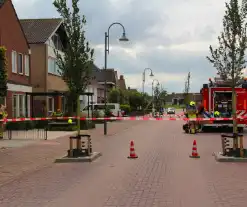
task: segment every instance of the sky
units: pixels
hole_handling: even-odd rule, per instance
[[[126,85],[141,90],[142,84],[142,74],[145,68],[151,68],[154,74],[153,78],[149,77],[150,72],[146,70],[145,92],[151,92],[151,86],[154,79],[158,80],[162,86],[170,92],[180,92],[184,91],[185,79],[189,71],[191,74],[191,92],[199,92],[202,84],[207,82],[209,77],[214,77],[216,73],[216,68],[215,70],[205,57],[209,55],[209,45],[217,46],[217,38],[222,28],[222,20],[225,8],[225,0],[134,0],[80,0],[81,13],[87,17],[86,35],[91,47],[95,48],[95,63],[99,68],[103,68],[104,64],[104,34],[112,22],[119,22],[124,25],[129,42],[119,42],[118,39],[122,34],[122,28],[117,25],[110,28],[110,52],[108,56],[108,68],[114,68],[125,77]],[[12,0],[19,18],[47,18],[60,17],[53,5],[51,0]]]

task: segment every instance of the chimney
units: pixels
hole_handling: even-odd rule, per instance
[[[120,75],[120,80],[124,80],[124,76],[122,75]]]

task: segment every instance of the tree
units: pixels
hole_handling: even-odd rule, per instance
[[[129,97],[128,90],[121,90],[120,88],[119,93],[119,100],[120,104],[129,104]]]
[[[85,37],[85,31],[86,19],[84,15],[81,18],[80,11],[78,4],[79,0],[72,0],[72,9],[69,8],[67,4],[67,0],[55,0],[53,3],[58,12],[64,20],[64,26],[67,36],[68,36],[67,45],[64,52],[64,55],[61,55],[57,50],[55,52],[57,59],[57,64],[61,71],[61,74],[69,89],[70,95],[69,100],[71,104],[75,102],[77,107],[78,129],[78,134],[80,130],[80,101],[79,96],[84,92],[90,81],[93,63],[93,58],[94,50],[89,47],[89,43]]]
[[[117,89],[113,89],[109,92],[108,97],[108,102],[113,103],[119,103],[120,95],[120,90]]]
[[[108,102],[113,103],[125,104],[129,104],[128,96],[128,92],[127,90],[115,89],[115,88],[111,90],[108,95]]]
[[[0,104],[4,104],[4,99],[7,95],[7,81],[8,77],[7,72],[7,63],[6,52],[6,48],[4,47],[0,47]]]
[[[131,110],[138,110],[138,108],[142,105],[143,101],[143,97],[141,93],[137,91],[128,91],[129,105],[131,106]]]
[[[206,57],[213,65],[217,70],[218,74],[224,80],[230,82],[232,90],[232,105],[233,127],[233,132],[237,134],[236,109],[236,94],[235,87],[239,85],[242,79],[243,74],[243,70],[245,67],[246,62],[245,59],[245,51],[247,47],[246,34],[246,26],[247,4],[246,0],[242,0],[242,4],[240,8],[238,0],[230,0],[230,3],[225,3],[226,9],[225,14],[223,18],[223,30],[218,38],[219,45],[217,49],[215,49],[210,45],[209,50],[210,48],[211,57]],[[237,146],[236,138],[235,140],[235,146]]]
[[[163,96],[165,97],[167,93],[165,92],[167,91],[165,91],[158,86],[157,85],[154,89],[154,106],[157,112],[158,111],[159,111],[162,106],[163,108],[164,102]]]

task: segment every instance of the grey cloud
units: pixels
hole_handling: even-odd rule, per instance
[[[206,27],[205,25],[203,29],[199,28],[194,32],[197,34],[198,34],[199,38],[205,40],[213,40],[211,39],[216,38],[216,32],[214,28],[212,26],[208,25]]]
[[[216,71],[209,63],[206,59],[207,53],[178,52],[180,51],[173,52],[171,51],[151,50],[150,50],[138,55],[137,59],[130,57],[119,51],[112,51],[108,57],[108,68],[118,68],[122,71],[124,71],[124,75],[127,76],[138,74],[142,75],[141,74],[146,67],[152,68],[154,74],[163,72],[167,74],[180,76],[182,74],[187,74],[190,70],[192,81],[191,86],[191,90],[195,92],[199,90],[203,83],[208,80],[209,77],[213,77]],[[183,90],[184,85],[184,81],[169,81],[169,86],[168,83],[164,83],[164,87],[166,87],[169,91],[173,91],[178,92]],[[96,51],[96,64],[101,67],[103,62],[103,55],[102,51]],[[160,77],[155,77],[158,79]]]
[[[171,39],[169,32],[169,28],[167,28],[167,34],[162,34],[161,31],[150,35],[150,31],[154,26],[158,26],[163,29],[166,28],[166,23],[173,21],[162,11],[168,11],[172,1],[164,0],[157,0],[151,5],[149,0],[133,0],[127,8],[123,8],[120,14],[108,0],[101,1],[97,0],[91,0],[89,1],[80,1],[80,7],[82,12],[87,18],[87,38],[94,44],[102,44],[104,41],[104,32],[106,32],[110,24],[114,22],[120,22],[125,26],[127,35],[128,35],[132,43],[142,43],[150,47],[159,45],[168,46],[175,43],[180,44],[190,41],[196,36],[190,31],[177,35],[175,33]],[[59,16],[54,7],[51,0],[37,0],[32,3],[27,1],[23,4],[16,4],[16,8],[20,18],[44,18],[57,17]],[[113,27],[110,32],[111,44],[117,44],[117,40],[122,34],[121,28]],[[208,36],[212,35],[212,28],[209,26],[205,26],[205,30],[201,30],[200,39],[208,39]],[[193,32],[197,34],[197,30]]]
[[[90,42],[95,45],[104,43],[104,32],[106,32],[110,24],[114,22],[120,22],[125,26],[127,34],[131,42],[121,46],[127,48],[131,48],[134,44],[139,44],[143,45],[147,48],[144,52],[137,54],[137,59],[129,57],[122,52],[113,50],[108,57],[108,66],[118,68],[123,72],[125,76],[141,73],[145,67],[149,67],[158,72],[165,72],[171,74],[187,73],[190,70],[195,80],[192,86],[195,91],[198,90],[201,80],[207,79],[209,75],[214,74],[215,70],[207,61],[205,57],[208,53],[191,53],[184,51],[168,51],[154,49],[157,45],[168,46],[175,44],[181,44],[192,41],[211,40],[215,35],[215,28],[210,25],[201,26],[185,33],[177,34],[170,34],[166,24],[172,21],[179,27],[179,23],[174,19],[170,19],[167,14],[171,8],[174,8],[175,4],[179,7],[179,3],[185,0],[170,1],[166,0],[156,0],[151,2],[150,0],[132,0],[130,4],[122,8],[116,9],[110,0],[90,0],[86,1],[81,1],[80,6],[82,13],[86,15],[88,24],[86,34]],[[51,0],[21,1],[17,1],[13,0],[15,4],[17,12],[20,18],[44,18],[57,17],[58,15],[53,5]],[[120,27],[112,27],[110,34],[111,45],[119,45],[116,40],[120,36],[122,32]],[[102,68],[104,59],[103,55],[103,51],[96,50],[95,59],[98,66]],[[181,91],[185,83],[175,82],[169,84],[169,91]],[[162,34],[159,30],[153,33],[149,32],[155,27],[165,29],[166,34]],[[189,3],[193,4],[193,0]]]
[[[207,52],[203,53],[193,52],[189,52],[168,50],[150,49],[147,48],[147,50],[141,53],[137,54],[137,60],[133,57],[128,56],[123,53],[125,52],[117,51],[112,51],[108,59],[108,63],[109,67],[120,67],[127,73],[132,74],[141,72],[145,67],[149,67],[153,68],[156,72],[163,72],[173,74],[185,73],[189,71],[189,70],[193,70],[195,75],[203,75],[208,73],[210,74],[215,71],[206,59]],[[103,59],[103,55],[102,51],[96,51],[96,56],[100,63]]]

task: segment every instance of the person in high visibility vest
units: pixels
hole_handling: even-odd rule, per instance
[[[197,118],[197,112],[196,108],[195,103],[194,101],[191,101],[187,110],[188,118]],[[189,121],[190,131],[190,133],[195,134],[196,132],[196,121]]]
[[[219,111],[215,111],[214,114],[214,116],[215,118],[220,117],[220,112]]]

